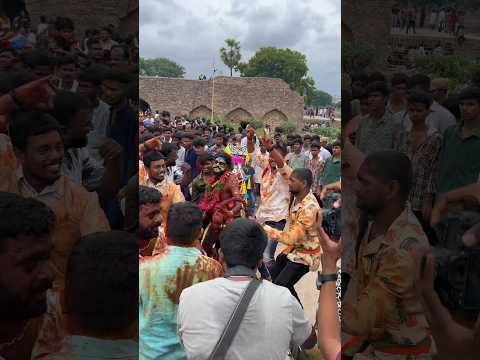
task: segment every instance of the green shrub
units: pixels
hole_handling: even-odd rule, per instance
[[[280,125],[280,127],[284,134],[294,133],[297,129],[297,123],[293,121],[289,120],[285,121]]]
[[[330,143],[337,140],[340,136],[341,132],[340,128],[331,127],[327,127],[323,128],[319,127],[320,128],[316,128],[312,129],[312,131],[322,137],[326,137],[328,138]]]

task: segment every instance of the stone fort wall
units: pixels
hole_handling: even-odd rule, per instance
[[[299,126],[303,120],[304,98],[291,90],[286,82],[280,79],[266,78],[249,78],[220,76],[215,78],[214,87],[213,106],[214,114],[219,114],[234,122],[238,122],[254,117],[261,119],[268,125],[277,126],[287,119],[296,122]],[[168,111],[173,115],[188,115],[194,117],[206,117],[211,115],[212,109],[212,80],[191,80],[174,78],[152,77],[140,77],[139,85],[140,97],[150,104],[152,111]]]
[[[40,16],[44,15],[51,19],[58,16],[69,17],[74,20],[76,27],[75,31],[78,35],[83,34],[86,29],[95,28],[112,24],[118,27],[125,32],[138,32],[138,0],[38,0],[25,0],[26,6],[34,26],[38,24]]]
[[[366,43],[378,50],[378,55],[384,57],[390,41],[391,19],[392,10],[395,0],[350,0],[348,1],[342,1],[342,34],[345,40],[349,41]]]

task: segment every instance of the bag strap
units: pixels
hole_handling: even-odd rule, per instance
[[[241,297],[230,317],[223,332],[209,358],[209,360],[224,360],[226,354],[237,332],[252,298],[257,289],[263,280],[253,279],[248,285]]]

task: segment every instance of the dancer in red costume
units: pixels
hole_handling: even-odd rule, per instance
[[[203,201],[199,205],[204,213],[204,223],[207,227],[205,236],[202,243],[203,248],[208,256],[218,258],[217,248],[220,232],[224,226],[228,224],[236,218],[241,217],[244,207],[243,200],[240,191],[240,183],[237,176],[231,171],[232,167],[231,159],[226,153],[219,153],[216,157],[212,168],[214,175],[207,184]]]

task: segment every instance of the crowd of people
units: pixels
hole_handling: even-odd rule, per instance
[[[102,24],[80,36],[74,18],[64,17],[30,19],[27,12],[21,11],[15,16],[0,16],[0,213],[1,220],[0,245],[0,302],[2,306],[0,318],[0,358],[10,360],[25,359],[136,358],[138,354],[138,246],[136,234],[137,208],[126,195],[137,181],[138,106],[138,40],[135,34],[121,33],[115,25]]]
[[[464,11],[452,6],[443,7],[433,6],[430,9],[425,6],[419,7],[402,7],[397,5],[392,8],[392,30],[405,31],[408,35],[410,31],[414,34],[416,33],[416,29],[421,28],[436,30],[443,33],[450,34],[457,37],[464,34],[465,26],[465,11]]]
[[[139,143],[140,227],[145,226],[140,241],[140,359],[209,358],[229,319],[250,280],[258,277],[264,280],[253,297],[251,306],[228,352],[227,359],[254,359],[263,356],[283,360],[289,352],[293,357],[300,350],[316,346],[316,332],[306,318],[295,285],[309,271],[326,271],[337,280],[338,243],[330,239],[334,235],[323,232],[320,204],[328,201],[326,190],[339,183],[341,174],[341,145],[339,141],[328,144],[328,139],[313,135],[283,134],[281,128],[258,130],[246,121],[236,129],[211,122],[207,119],[179,115],[173,116],[167,111],[157,111],[153,114],[147,111],[139,114],[140,139]],[[337,282],[333,281],[333,288],[323,292],[322,310],[326,304],[329,314],[318,320],[330,330],[318,332],[322,350],[334,359],[339,352],[339,341],[332,346],[331,339],[339,336],[336,300]],[[332,266],[322,267],[321,240],[333,244]],[[253,341],[259,345],[252,349],[246,345]],[[270,337],[271,332],[278,333],[276,340]]]
[[[472,359],[476,357],[474,337],[480,328],[472,329],[478,313],[450,306],[439,297],[434,286],[434,261],[432,255],[425,256],[438,246],[445,247],[446,235],[440,231],[446,215],[455,216],[456,223],[461,223],[465,211],[479,212],[480,146],[480,89],[468,83],[455,92],[451,91],[450,79],[434,78],[418,73],[409,76],[404,73],[388,75],[378,72],[364,73],[360,72],[349,75],[350,84],[344,84],[346,102],[342,111],[342,133],[343,145],[342,172],[343,198],[342,217],[344,221],[342,231],[342,282],[342,331],[345,335],[342,354],[347,358],[390,359],[426,359],[435,356],[447,359],[456,357]],[[463,234],[455,233],[456,239],[464,239],[464,245],[453,240],[455,249],[475,244],[475,227]],[[462,319],[461,325],[452,320]]]

